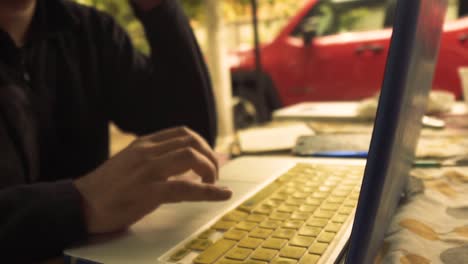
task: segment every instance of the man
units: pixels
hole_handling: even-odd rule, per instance
[[[81,6],[68,0],[1,0],[0,5],[0,244],[2,262],[11,263],[33,262],[59,255],[64,248],[84,241],[91,235],[123,230],[164,203],[207,200],[212,201],[229,199],[231,191],[214,185],[218,172],[217,161],[207,141],[212,145],[215,138],[215,122],[213,98],[207,71],[190,27],[176,0],[130,0],[131,5],[144,26],[152,51],[149,59],[135,51],[128,37],[112,18],[93,9]],[[118,155],[107,161],[108,151],[108,124],[112,120],[122,129],[142,136]],[[174,176],[192,169],[203,179],[203,183],[168,179]]]

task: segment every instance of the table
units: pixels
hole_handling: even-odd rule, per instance
[[[449,264],[468,263],[468,167],[451,167],[453,168],[430,169],[414,169],[410,175],[406,198],[400,205],[388,229],[386,238],[377,259],[376,263],[438,263]],[[465,103],[457,103],[450,113],[438,116],[447,121],[449,132],[462,133],[468,138],[468,118]],[[336,124],[322,126],[321,129],[327,133],[335,133],[332,131],[338,129],[337,133],[346,133],[345,129],[349,129],[348,133],[370,133],[371,129],[361,123],[354,127],[335,126]],[[277,115],[277,120],[299,121],[293,117],[301,116],[297,114],[299,106],[280,111],[281,115]],[[435,136],[442,135],[444,131],[427,131],[423,134]],[[303,115],[299,120],[309,122],[318,119],[310,118],[302,119]],[[322,122],[327,119],[319,118]],[[448,144],[445,148],[451,148]],[[280,155],[288,155],[287,152]]]
[[[410,177],[411,181],[408,188],[409,196],[400,206],[387,232],[387,236],[376,263],[434,263],[453,264],[468,263],[468,167],[463,168],[425,169],[417,169],[413,170]]]

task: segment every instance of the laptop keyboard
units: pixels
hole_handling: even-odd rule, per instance
[[[318,262],[336,236],[355,209],[357,204],[363,172],[363,166],[349,166],[298,164],[258,192],[235,209],[225,215],[210,228],[188,243],[169,257],[169,262],[178,263],[215,264],[237,264],[241,263],[254,264],[276,263],[287,264],[302,263],[313,264]]]

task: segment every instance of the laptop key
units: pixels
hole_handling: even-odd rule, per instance
[[[251,258],[256,260],[267,261],[269,262],[270,261],[278,254],[278,251],[276,250],[262,248],[258,248],[252,255]]]
[[[276,257],[276,258],[272,260],[273,261],[269,263],[271,264],[297,264],[297,261],[292,259],[283,258],[279,257]]]
[[[234,227],[237,229],[241,230],[250,231],[254,229],[257,225],[257,223],[252,222],[248,222],[244,221],[239,223]]]
[[[322,255],[324,253],[328,246],[328,244],[326,243],[314,242],[310,248],[309,247],[309,251],[311,254]]]
[[[267,204],[261,204],[260,206],[254,209],[253,213],[258,214],[264,215],[268,215],[272,213],[275,207],[272,206]]]
[[[329,232],[323,231],[325,232],[323,232],[317,237],[317,241],[320,242],[330,243],[333,239],[335,237],[335,233]]]
[[[304,236],[313,237],[317,237],[320,233],[322,230],[322,229],[318,227],[314,227],[307,226],[303,227],[299,230],[299,235]]]
[[[336,189],[332,194],[333,196],[338,197],[344,197],[349,196],[347,195],[351,192],[349,191],[344,191],[340,190],[336,191]]]
[[[262,243],[265,240],[250,237],[246,237],[242,239],[238,244],[239,247],[254,249],[258,248]]]
[[[284,228],[291,229],[299,229],[304,223],[304,221],[296,220],[288,220],[286,221],[285,221],[282,227]]]
[[[284,194],[277,193],[275,194],[274,195],[270,197],[270,199],[280,201],[285,201],[288,197],[288,195]]]
[[[305,254],[301,259],[299,263],[300,264],[316,264],[320,258],[320,256],[319,255],[311,254]]]
[[[279,206],[277,209],[278,212],[289,213],[291,213],[295,211],[298,207],[296,206],[287,205],[283,204],[284,205]]]
[[[290,216],[291,215],[287,213],[275,212],[271,214],[270,214],[269,218],[273,220],[276,220],[283,221],[289,218]]]
[[[230,221],[239,222],[245,219],[248,215],[247,213],[237,210],[233,210],[235,211],[230,212],[223,217],[222,219],[226,221]]]
[[[309,197],[309,198],[306,199],[305,204],[309,205],[318,206],[321,204],[321,200],[314,198]]]
[[[294,212],[291,216],[290,219],[295,220],[307,220],[310,216],[310,214],[308,213],[298,211]]]
[[[186,247],[187,248],[194,250],[197,250],[202,251],[206,249],[213,244],[212,241],[204,239],[195,239],[187,244]]]
[[[340,197],[334,196],[333,195],[331,196],[326,200],[331,203],[335,203],[342,204],[345,199],[344,197]]]
[[[186,248],[183,248],[177,251],[172,255],[171,254],[170,260],[173,261],[177,261],[181,260],[191,252],[191,250]]]
[[[324,230],[330,232],[336,233],[340,230],[341,226],[341,224],[335,223],[328,223]]]
[[[320,207],[320,209],[329,211],[333,211],[333,212],[338,210],[340,206],[339,204],[333,203],[324,202]]]
[[[243,261],[244,260],[248,258],[249,256],[253,251],[254,250],[237,247],[234,247],[236,248],[232,248],[226,255],[226,258]]]
[[[315,239],[314,237],[300,236],[296,235],[298,236],[293,237],[289,242],[290,245],[294,246],[307,248],[311,246]]]
[[[304,204],[305,203],[305,199],[298,199],[290,197],[285,201],[286,206],[287,205],[292,206],[299,206]]]
[[[222,239],[212,245],[194,259],[194,263],[201,264],[209,264],[213,263],[217,260],[227,252],[233,247],[235,246],[236,242],[234,241]]]
[[[265,239],[269,237],[273,231],[272,229],[267,229],[258,227],[256,228],[250,232],[249,236],[253,237],[254,238],[258,238]]]
[[[198,237],[198,238],[203,239],[209,239],[215,232],[216,234],[216,231],[212,229],[208,229],[210,230],[207,230],[201,233]]]
[[[251,214],[253,215],[249,215],[246,219],[246,221],[257,223],[260,223],[267,219],[267,216],[258,214]]]
[[[344,202],[343,205],[347,207],[353,207],[353,208],[357,206],[357,201],[355,200],[348,200]]]
[[[357,201],[359,198],[359,194],[352,194],[349,196],[349,200],[350,199]]]
[[[244,231],[238,230],[230,230],[224,233],[224,238],[228,239],[233,240],[239,241],[245,237],[248,233]]]
[[[275,229],[281,226],[282,224],[282,222],[281,221],[273,220],[267,220],[263,222],[260,225],[260,227],[268,229]]]
[[[236,260],[224,258],[225,259],[223,259],[219,261],[215,263],[217,264],[243,264],[244,262]]]
[[[262,246],[262,247],[266,248],[279,250],[280,249],[284,246],[285,246],[288,241],[289,240],[284,239],[274,238],[270,238],[266,240],[265,241]]]
[[[279,228],[274,232],[272,236],[276,238],[291,239],[296,233],[296,231],[291,229],[287,229]]]
[[[242,211],[248,212],[252,212],[254,208],[264,200],[267,198],[280,187],[282,186],[281,184],[277,182],[273,182],[261,190],[252,197],[247,200],[241,205],[240,205],[238,209]]]
[[[328,197],[330,195],[327,193],[318,191],[318,192],[313,193],[311,197],[313,198],[320,199],[324,199]]]
[[[304,186],[300,187],[299,186],[299,190],[304,193],[312,194],[316,189],[317,188],[315,188]]]
[[[339,209],[338,213],[343,215],[347,215],[351,214],[354,209],[355,208],[349,207],[343,207]]]
[[[318,218],[329,219],[333,218],[334,212],[321,210],[318,210],[314,212],[314,216]]]
[[[306,249],[301,247],[287,246],[286,246],[282,248],[280,252],[280,256],[283,257],[290,258],[298,260],[303,256],[306,251]]]
[[[237,223],[233,221],[226,221],[222,220],[220,221],[219,221],[212,226],[212,228],[218,230],[222,231],[226,231],[235,226]]]
[[[325,227],[328,223],[329,221],[325,219],[311,218],[313,219],[309,219],[309,221],[307,223],[308,226],[319,227]]]
[[[269,199],[265,201],[262,204],[266,206],[272,206],[270,207],[275,208],[279,206],[282,202],[280,201]]]
[[[297,192],[293,194],[292,197],[296,199],[304,199],[306,198],[311,194],[307,193],[301,192]]]
[[[346,220],[348,216],[349,215],[345,215],[339,214],[340,215],[335,215],[331,220],[331,222],[336,223],[344,223]]]
[[[241,263],[244,264],[267,264],[267,262],[254,260],[248,259],[250,260],[247,260]]]

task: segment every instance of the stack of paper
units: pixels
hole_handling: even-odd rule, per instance
[[[295,123],[286,125],[249,129],[238,133],[239,144],[242,152],[247,153],[253,153],[268,152],[290,150],[295,146],[297,138],[304,135],[314,135],[314,133],[305,123]]]

